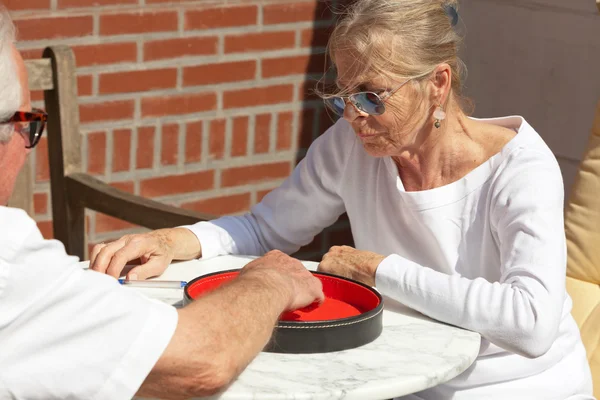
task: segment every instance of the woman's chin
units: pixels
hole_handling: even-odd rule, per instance
[[[380,146],[382,145],[376,143],[363,140],[362,143],[363,147],[368,154],[373,157],[385,157],[390,155],[386,148],[388,146]]]

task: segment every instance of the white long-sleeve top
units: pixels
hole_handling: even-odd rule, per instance
[[[431,190],[406,192],[391,157],[376,158],[367,154],[348,123],[342,119],[313,143],[307,155],[281,187],[271,192],[245,216],[222,218],[188,227],[199,237],[205,258],[223,254],[261,255],[272,249],[293,253],[347,211],[356,248],[375,252],[387,256],[377,269],[376,286],[380,292],[435,319],[481,333],[483,339],[479,358],[469,370],[453,380],[421,394],[426,399],[508,398],[562,399],[578,393],[591,393],[591,379],[578,329],[570,313],[571,301],[565,290],[566,249],[563,221],[563,184],[560,169],[551,151],[531,126],[521,116],[485,120],[518,132],[502,150],[458,181]],[[531,390],[523,397],[515,397],[514,384]]]

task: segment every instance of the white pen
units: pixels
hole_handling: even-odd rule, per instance
[[[155,280],[136,280],[118,279],[119,283],[126,286],[136,287],[143,288],[164,288],[179,289],[184,287],[188,283],[184,281],[177,281]]]

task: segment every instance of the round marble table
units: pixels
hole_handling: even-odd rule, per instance
[[[478,355],[480,340],[479,334],[436,322],[385,297],[385,308],[383,318],[384,329],[380,337],[371,343],[355,349],[335,353],[298,355],[261,353],[224,393],[214,397],[222,400],[265,399],[345,399],[349,400],[386,399],[413,393],[452,379],[470,366]],[[159,279],[188,281],[203,274],[241,267],[252,258],[235,256],[224,256],[204,261],[196,260],[172,264]],[[182,289],[135,289],[147,295],[181,307]],[[317,263],[305,262],[305,266],[312,270],[316,269]]]

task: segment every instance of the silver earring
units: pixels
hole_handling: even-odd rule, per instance
[[[442,121],[446,118],[446,114],[441,105],[441,103],[435,111],[434,110],[433,116],[435,120],[434,125],[436,128],[440,128],[441,124],[441,120]]]

